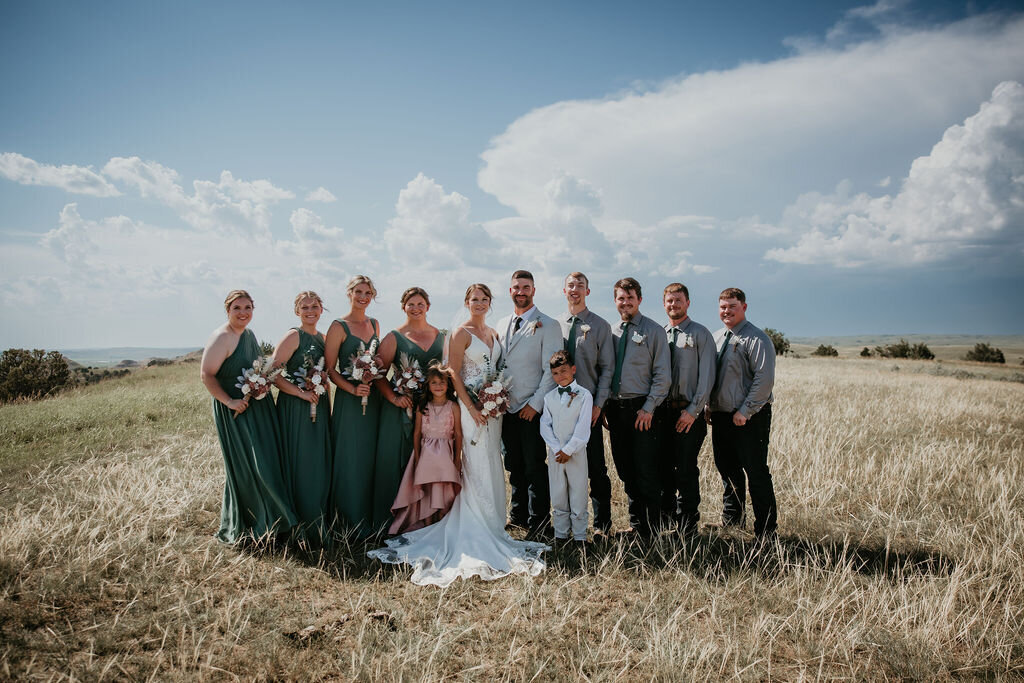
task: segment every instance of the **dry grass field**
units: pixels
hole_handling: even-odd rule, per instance
[[[430,680],[449,678],[531,680],[997,678],[1024,677],[1024,383],[935,373],[936,363],[784,358],[779,363],[771,458],[780,508],[780,540],[774,547],[756,549],[749,534],[705,528],[689,547],[665,535],[647,549],[619,541],[580,557],[569,552],[549,554],[549,569],[538,578],[459,582],[447,590],[412,586],[405,570],[368,561],[364,545],[343,546],[316,556],[225,547],[214,540],[224,476],[208,403],[193,364],[143,370],[124,380],[92,386],[41,402],[0,407],[0,677],[27,680],[177,679]],[[720,516],[720,487],[707,444],[701,460],[704,523]],[[625,503],[617,483],[616,523],[624,527]]]

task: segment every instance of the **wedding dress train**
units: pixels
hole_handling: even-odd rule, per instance
[[[369,556],[391,564],[407,563],[413,567],[412,582],[421,585],[449,586],[455,579],[476,576],[491,581],[517,572],[537,576],[545,567],[540,553],[550,548],[541,543],[514,540],[505,532],[506,502],[504,471],[501,459],[501,418],[490,419],[482,429],[475,424],[466,405],[460,405],[463,437],[462,489],[449,513],[436,524],[400,535],[386,541],[387,547],[369,551]],[[465,354],[461,374],[464,385],[474,391],[478,390],[495,367],[502,348],[496,341],[491,348],[472,334]]]

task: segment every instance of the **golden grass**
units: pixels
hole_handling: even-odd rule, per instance
[[[407,679],[740,679],[1021,677],[1024,673],[1024,501],[1020,485],[1024,460],[1024,384],[931,376],[925,364],[823,359],[780,361],[771,457],[780,507],[780,542],[758,550],[749,534],[706,529],[691,547],[665,535],[647,550],[618,541],[581,558],[569,551],[551,554],[549,569],[541,577],[461,582],[446,590],[412,586],[407,571],[366,560],[364,543],[313,556],[225,547],[214,540],[224,475],[206,397],[191,366],[139,372],[126,384],[108,383],[45,402],[0,407],[4,444],[0,457],[6,489],[0,503],[0,677],[27,679]],[[701,461],[704,522],[717,520],[720,486],[707,445]],[[616,522],[624,525],[624,498],[616,481]]]

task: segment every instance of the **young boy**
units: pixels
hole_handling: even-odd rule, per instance
[[[588,472],[586,447],[589,440],[593,400],[589,391],[575,382],[576,368],[565,351],[559,350],[552,355],[549,362],[552,378],[558,386],[546,395],[540,422],[540,432],[548,451],[548,469],[552,510],[552,520],[556,542],[567,540],[570,536],[580,544],[585,543],[588,523]]]

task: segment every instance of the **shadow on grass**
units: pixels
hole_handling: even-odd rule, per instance
[[[572,544],[544,553],[549,571],[566,575],[595,575],[623,569],[640,575],[664,572],[687,572],[710,581],[722,581],[740,572],[770,577],[797,570],[824,572],[846,571],[868,576],[879,576],[895,583],[916,576],[947,576],[955,569],[956,560],[944,554],[919,548],[898,549],[866,542],[856,543],[846,539],[781,537],[763,544],[741,530],[705,528],[697,537],[687,540],[672,532],[666,532],[649,543],[628,537],[590,543],[583,550]],[[397,575],[407,580],[411,573],[409,566],[385,564],[366,556],[367,551],[385,546],[383,534],[363,539],[341,535],[325,547],[313,548],[290,545],[288,553],[294,561],[326,571],[340,580],[388,581]]]

